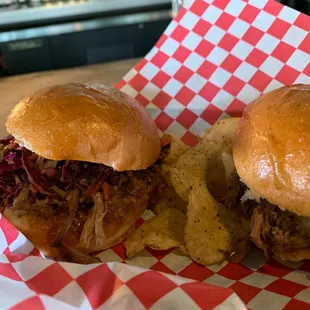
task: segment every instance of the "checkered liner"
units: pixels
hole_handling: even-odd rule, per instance
[[[261,94],[284,85],[295,83],[310,83],[310,18],[276,2],[264,0],[242,1],[215,0],[211,1],[195,0],[187,9],[183,9],[168,27],[156,45],[140,63],[127,74],[116,86],[137,99],[151,114],[160,130],[181,138],[186,144],[196,145],[198,136],[219,119],[231,116],[239,116],[246,105]],[[0,251],[7,255],[0,256],[0,307],[8,308],[20,303],[16,308],[28,309],[41,308],[71,309],[77,307],[88,309],[94,308],[139,309],[199,309],[244,309],[237,295],[250,309],[310,309],[310,281],[308,277],[310,262],[282,265],[274,260],[266,261],[262,253],[256,249],[252,249],[242,264],[223,263],[218,265],[204,267],[196,264],[176,250],[162,251],[144,250],[137,258],[127,260],[122,244],[98,254],[102,260],[108,262],[119,262],[84,267],[45,260],[20,254],[39,255],[38,251],[15,229],[2,217],[0,221]],[[129,265],[147,268],[143,270]]]
[[[220,309],[236,309],[247,310],[244,304],[233,290],[196,281],[163,273],[155,270],[150,270],[119,263],[122,259],[116,253],[112,254],[107,251],[100,256],[110,259],[111,263],[87,265],[87,266],[58,262],[41,258],[39,253],[30,242],[9,223],[5,218],[0,216],[0,244],[5,255],[0,256],[0,308],[13,310],[54,309],[64,310],[69,309],[100,309],[135,310],[152,309],[156,310],[169,309],[212,309],[216,307]],[[118,252],[124,259],[124,253],[122,249],[122,254]]]

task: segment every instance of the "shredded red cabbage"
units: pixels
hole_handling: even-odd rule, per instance
[[[44,167],[44,163],[45,159],[23,147],[20,147],[11,135],[0,140],[0,145],[5,152],[0,163],[0,198],[15,197],[21,191],[22,183],[20,180],[27,180],[31,186],[31,190],[35,193],[47,195],[53,199],[58,199],[63,196],[63,191],[67,193],[70,188],[76,187],[84,193],[86,197],[92,198],[99,189],[102,184],[108,177],[112,169],[101,164],[90,163],[70,160],[66,161],[59,161],[55,162],[54,168]]]
[[[36,170],[32,164],[35,160],[34,156],[31,155],[33,154],[27,155],[28,154],[32,152],[23,151],[21,157],[23,168],[27,175],[29,183],[31,184],[34,190],[43,194],[49,195],[52,193],[48,190],[48,186],[46,181],[43,176],[42,178],[39,171]]]
[[[9,161],[13,160],[16,156],[16,152],[9,152],[3,156],[3,159],[7,161]]]
[[[0,164],[0,171],[14,171],[19,169],[23,167],[23,165],[21,159],[17,159],[13,161],[15,162],[11,164],[6,162],[7,161],[2,161]]]
[[[2,199],[6,198],[15,197],[15,193],[19,191],[20,187],[16,182],[14,174],[11,172],[3,171],[5,172],[0,172],[0,196]]]
[[[100,187],[107,178],[110,172],[110,169],[107,169],[107,167],[103,165],[100,165],[100,167],[98,171],[98,176],[92,184],[87,188],[86,192],[86,196],[90,197],[94,197],[97,192],[98,192]]]

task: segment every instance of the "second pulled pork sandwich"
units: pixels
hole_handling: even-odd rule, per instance
[[[280,88],[262,96],[246,108],[239,123],[233,143],[233,156],[237,172],[242,181],[246,186],[240,205],[252,222],[251,239],[258,247],[264,250],[266,256],[273,256],[284,261],[299,261],[305,259],[310,259],[310,113],[310,85],[299,84]]]

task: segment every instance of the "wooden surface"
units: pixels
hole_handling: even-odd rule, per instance
[[[1,137],[7,134],[5,130],[5,124],[7,116],[13,107],[18,103],[20,99],[28,95],[41,88],[57,84],[60,84],[72,82],[96,82],[111,86],[113,85],[131,69],[140,59],[131,59],[129,60],[125,60],[96,65],[89,66],[70,69],[50,71],[21,75],[0,79],[0,135]]]

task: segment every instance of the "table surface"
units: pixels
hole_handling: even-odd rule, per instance
[[[0,135],[1,137],[7,134],[5,127],[6,118],[13,107],[18,103],[20,99],[28,95],[41,88],[58,84],[74,82],[95,82],[104,84],[109,86],[113,85],[129,71],[140,59],[129,59],[120,61],[69,69],[48,71],[28,74],[10,77],[0,79],[0,107]]]

